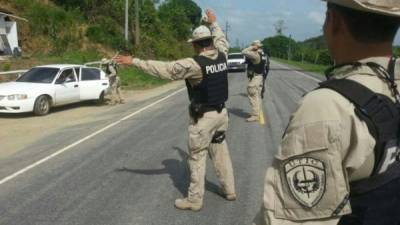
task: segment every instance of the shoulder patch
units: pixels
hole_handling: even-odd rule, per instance
[[[309,208],[312,208],[317,205],[324,195],[326,191],[326,170],[324,162],[310,157],[299,157],[290,159],[284,164],[284,171],[285,175],[290,191],[295,199],[302,205]]]
[[[178,63],[175,63],[173,67],[173,73],[176,74],[181,74],[179,73],[185,72],[187,71],[187,67],[186,69],[182,64]]]

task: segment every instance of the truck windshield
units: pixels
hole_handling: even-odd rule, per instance
[[[38,83],[52,83],[56,76],[59,70],[60,69],[54,68],[33,68],[27,72],[20,77],[15,81],[19,82]]]
[[[231,54],[233,55],[228,55],[228,59],[244,59],[244,56],[240,54]]]

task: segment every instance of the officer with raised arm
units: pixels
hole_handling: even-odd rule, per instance
[[[249,80],[247,89],[248,95],[249,100],[252,107],[252,111],[251,116],[246,120],[249,122],[254,122],[259,121],[260,115],[262,112],[262,91],[264,83],[264,79],[265,69],[266,64],[265,57],[263,57],[262,44],[259,40],[255,40],[251,46],[243,50],[242,53],[246,56],[248,64],[247,73]]]
[[[111,103],[113,105],[120,103],[120,104],[124,104],[125,102],[121,95],[121,82],[120,78],[117,73],[117,64],[113,61],[115,60],[109,60],[105,58],[102,59],[102,64],[105,68],[105,71],[109,80],[110,85]]]
[[[188,41],[192,44],[197,56],[170,62],[153,61],[151,60],[147,61],[127,56],[118,56],[114,59],[119,63],[128,65],[132,65],[144,71],[160,78],[174,80],[185,80],[189,96],[190,104],[189,149],[190,184],[187,197],[182,199],[177,199],[174,205],[179,209],[186,209],[196,211],[202,209],[205,184],[206,159],[208,154],[210,155],[218,178],[221,184],[220,192],[226,199],[232,201],[236,199],[236,194],[234,184],[234,179],[232,165],[225,137],[225,133],[228,127],[228,113],[225,107],[225,103],[228,99],[228,79],[227,56],[229,45],[221,29],[217,23],[215,14],[210,10],[206,10],[206,21],[207,26],[201,26],[194,30],[192,38]]]
[[[400,97],[397,85],[400,78],[400,66],[398,60],[392,54],[392,45],[400,24],[400,0],[327,0],[327,9],[324,33],[331,55],[336,65],[326,72],[328,81],[321,83],[320,87],[305,96],[296,112],[292,116],[272,166],[267,170],[264,195],[264,207],[256,219],[255,224],[284,225],[400,225],[400,204],[399,121]]]

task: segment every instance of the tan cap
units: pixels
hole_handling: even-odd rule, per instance
[[[322,0],[328,2],[357,10],[383,15],[396,17],[400,17],[400,0]]]
[[[262,46],[263,48],[263,45],[260,40],[256,40],[252,42],[252,46],[256,46],[261,48]]]
[[[193,31],[192,38],[188,40],[189,43],[193,43],[194,42],[208,39],[212,39],[214,37],[211,33],[210,29],[207,27],[203,25],[201,26],[200,26]]]

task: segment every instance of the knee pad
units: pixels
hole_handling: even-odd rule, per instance
[[[217,131],[214,135],[211,143],[216,144],[221,144],[225,139],[226,138],[225,131]]]

